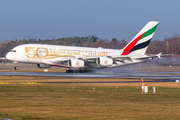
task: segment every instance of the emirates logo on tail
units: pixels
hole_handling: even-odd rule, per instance
[[[141,35],[134,40],[124,49],[122,54],[120,55],[128,55],[132,49],[140,39],[144,34]]]
[[[122,54],[120,55],[128,55],[132,52],[136,51],[136,53],[143,54],[145,54],[145,52],[152,38],[159,23],[160,22],[155,21],[152,21],[148,22],[144,28],[135,36],[123,50]]]

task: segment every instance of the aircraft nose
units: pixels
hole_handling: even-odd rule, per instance
[[[9,52],[6,54],[6,59],[10,60],[11,57],[9,56],[11,56]]]

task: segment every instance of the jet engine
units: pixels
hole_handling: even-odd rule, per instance
[[[40,68],[51,68],[51,65],[47,64],[37,64],[37,67]]]
[[[113,59],[105,57],[98,57],[96,60],[97,65],[104,66],[109,66],[113,64]]]
[[[70,59],[68,62],[68,66],[73,68],[77,68],[84,67],[84,61],[82,60],[74,59]]]

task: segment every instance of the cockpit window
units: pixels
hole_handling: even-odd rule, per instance
[[[16,52],[16,50],[12,50],[9,52]]]

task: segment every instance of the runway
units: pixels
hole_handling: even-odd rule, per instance
[[[53,72],[0,72],[0,75],[5,76],[37,76],[54,77],[58,77],[75,78],[118,78],[135,79],[139,79],[143,78],[148,79],[152,79],[167,80],[171,80],[180,79],[180,75],[168,75],[171,74],[180,74],[180,72],[145,72],[141,73],[139,72],[125,73],[69,73]]]
[[[143,81],[103,81],[101,82],[38,82],[36,83],[41,83],[54,84],[76,84],[81,83],[79,84],[88,83],[140,83]],[[175,82],[175,80],[148,80],[150,81],[145,81],[146,83],[149,82]]]

